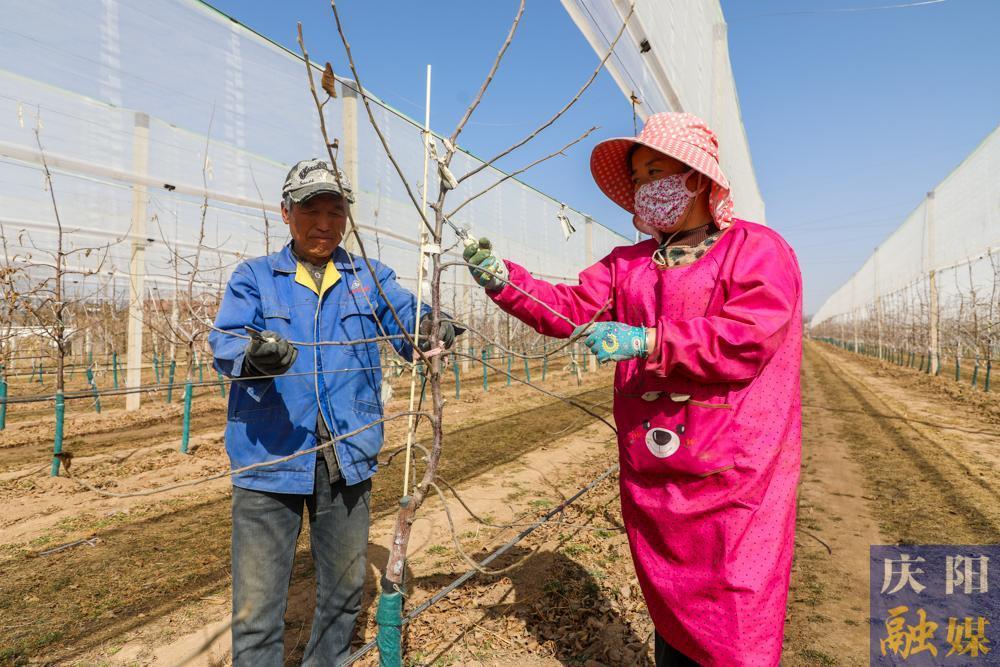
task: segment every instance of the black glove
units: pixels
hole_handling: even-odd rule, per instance
[[[285,372],[292,366],[298,355],[298,350],[288,341],[278,334],[272,331],[265,330],[260,332],[250,332],[251,340],[245,351],[245,366],[249,366],[252,375],[279,375]]]
[[[445,349],[450,349],[454,343],[456,336],[456,329],[450,322],[442,321],[440,322],[437,336],[433,338],[431,328],[431,313],[425,313],[420,319],[418,348],[423,352],[430,351],[439,340],[444,344]]]

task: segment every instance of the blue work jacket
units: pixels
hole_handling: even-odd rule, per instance
[[[270,379],[240,380],[248,339],[213,331],[209,337],[216,369],[234,380],[229,398],[225,442],[233,469],[284,457],[317,446],[317,415],[320,411],[331,434],[338,436],[352,432],[384,417],[380,394],[382,378],[380,354],[376,342],[345,345],[298,346],[298,357],[287,373]],[[322,286],[317,290],[310,274],[297,262],[289,244],[278,252],[241,263],[231,275],[215,322],[218,329],[246,335],[246,326],[273,331],[291,341],[310,343],[325,341],[344,342],[381,336],[376,319],[390,336],[402,333],[374,282],[376,277],[407,331],[413,333],[416,304],[415,296],[396,282],[394,271],[373,259],[374,278],[363,260],[338,247],[327,266]],[[249,489],[292,494],[312,494],[317,452],[313,452],[233,476],[233,485]],[[376,457],[384,443],[382,423],[335,441],[334,449],[342,477],[350,486],[370,478],[377,470]],[[411,359],[413,348],[400,337],[390,341],[402,358]]]

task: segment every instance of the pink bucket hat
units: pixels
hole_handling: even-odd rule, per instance
[[[592,175],[601,190],[613,201],[634,215],[634,187],[631,174],[631,167],[626,160],[630,148],[635,145],[642,145],[678,160],[708,177],[712,182],[708,205],[716,223],[722,230],[731,224],[733,216],[733,204],[728,181],[719,164],[719,150],[717,137],[702,119],[691,113],[657,113],[648,118],[638,137],[621,137],[603,141],[593,148],[590,162]]]

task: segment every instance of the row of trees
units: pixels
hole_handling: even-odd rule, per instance
[[[958,378],[968,374],[978,379],[980,369],[1000,356],[1000,252],[990,251],[977,260],[931,274],[928,278],[893,293],[883,296],[851,313],[827,320],[810,328],[812,336],[832,339],[855,351],[865,351],[884,360],[905,357],[905,363],[919,364],[927,372],[942,373],[942,366],[950,366]]]

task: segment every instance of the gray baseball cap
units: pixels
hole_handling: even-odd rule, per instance
[[[337,176],[326,161],[318,159],[302,160],[294,165],[286,177],[282,190],[282,197],[289,196],[294,203],[301,203],[315,195],[323,193],[329,193],[343,196],[349,202],[354,203],[352,186],[345,173],[339,171],[339,187]]]

